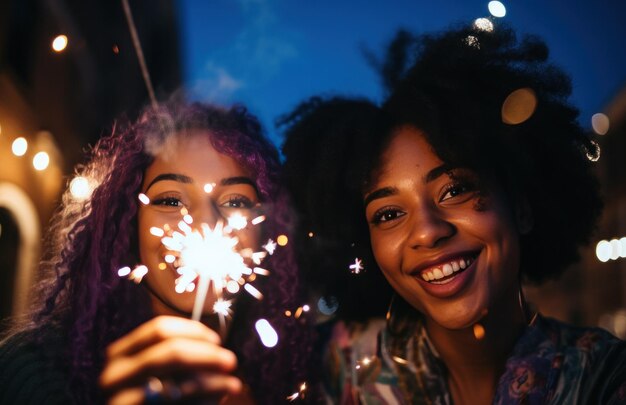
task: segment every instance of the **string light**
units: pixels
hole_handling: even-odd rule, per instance
[[[50,159],[48,153],[41,151],[43,152],[38,152],[33,158],[33,166],[36,170],[41,171],[45,170],[48,166],[50,162]]]
[[[59,53],[65,50],[68,44],[68,37],[65,35],[57,35],[52,42],[52,48],[55,52]]]
[[[18,137],[13,141],[12,146],[12,151],[14,155],[19,157],[24,155],[26,152],[28,148],[28,143],[26,139],[22,137]]]
[[[592,116],[591,121],[592,127],[595,133],[599,135],[605,135],[608,131],[610,126],[610,122],[609,117],[602,113],[597,113]]]
[[[597,243],[596,248],[596,255],[598,259],[602,262],[606,262],[610,260],[616,260],[620,258],[626,258],[626,237],[623,237],[619,239],[603,240]]]
[[[506,14],[506,8],[502,2],[498,1],[490,1],[488,4],[488,9],[492,16],[500,18],[505,16]]]

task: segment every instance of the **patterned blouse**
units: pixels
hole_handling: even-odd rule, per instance
[[[528,326],[519,339],[505,365],[505,370],[497,385],[493,404],[626,404],[626,343],[599,328],[577,328],[539,315],[532,326]],[[383,320],[376,320],[361,328],[338,323],[334,327],[325,358],[327,374],[325,381],[328,402],[335,404],[453,404],[447,383],[447,371],[420,321],[414,324],[410,332],[400,336],[391,334]]]

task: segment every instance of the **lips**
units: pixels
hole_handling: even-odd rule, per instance
[[[472,277],[480,251],[467,251],[448,254],[423,263],[411,272],[417,279],[427,292],[435,296],[442,298],[453,295],[462,290]]]
[[[436,283],[440,283],[446,280],[448,277],[469,267],[474,260],[474,256],[466,256],[464,257],[456,258],[441,264],[436,265],[422,270],[419,274],[424,281]]]

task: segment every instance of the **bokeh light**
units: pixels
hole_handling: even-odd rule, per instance
[[[41,151],[43,152],[38,152],[33,158],[33,166],[36,170],[40,171],[45,170],[48,166],[50,162],[50,159],[48,153]]]
[[[611,245],[608,241],[604,240],[601,240],[596,246],[596,255],[598,259],[602,262],[606,262],[610,259],[611,255]]]
[[[522,88],[516,90],[509,94],[503,103],[501,113],[503,122],[507,124],[514,125],[521,124],[530,118],[536,109],[537,103],[537,99],[534,91],[529,88]]]
[[[255,324],[255,327],[263,345],[269,348],[275,347],[278,342],[278,336],[276,332],[267,320],[263,319],[259,319]]]
[[[492,22],[487,18],[479,18],[474,21],[474,28],[480,31],[491,32],[493,31],[494,27]]]
[[[483,326],[481,324],[477,323],[473,325],[473,331],[474,335],[477,340],[482,340],[485,336],[485,330]]]
[[[68,37],[64,35],[57,35],[59,36],[55,37],[52,43],[52,49],[56,52],[61,52],[65,50],[68,44]]]
[[[77,176],[70,182],[69,189],[71,194],[74,199],[79,200],[84,200],[90,197],[92,189],[87,178],[81,176]]]
[[[505,16],[506,14],[506,8],[502,2],[498,1],[490,1],[488,4],[488,9],[492,16],[500,18]]]
[[[605,114],[601,113],[597,113],[592,116],[591,121],[592,127],[595,133],[599,135],[604,135],[608,132],[610,125],[610,120]]]
[[[282,235],[282,234],[278,236],[276,241],[279,246],[286,246],[288,242],[288,238],[286,235]]]
[[[598,259],[602,262],[606,262],[610,260],[616,260],[620,258],[626,258],[626,236],[619,239],[603,240],[597,243],[596,248],[596,255]]]
[[[23,156],[26,152],[28,148],[28,143],[26,139],[22,137],[18,137],[13,141],[12,146],[12,151],[15,156]]]

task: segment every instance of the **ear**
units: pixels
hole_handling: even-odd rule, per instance
[[[521,235],[525,235],[530,233],[533,228],[534,224],[534,220],[529,202],[526,197],[519,197],[515,205],[515,220],[518,230]]]

